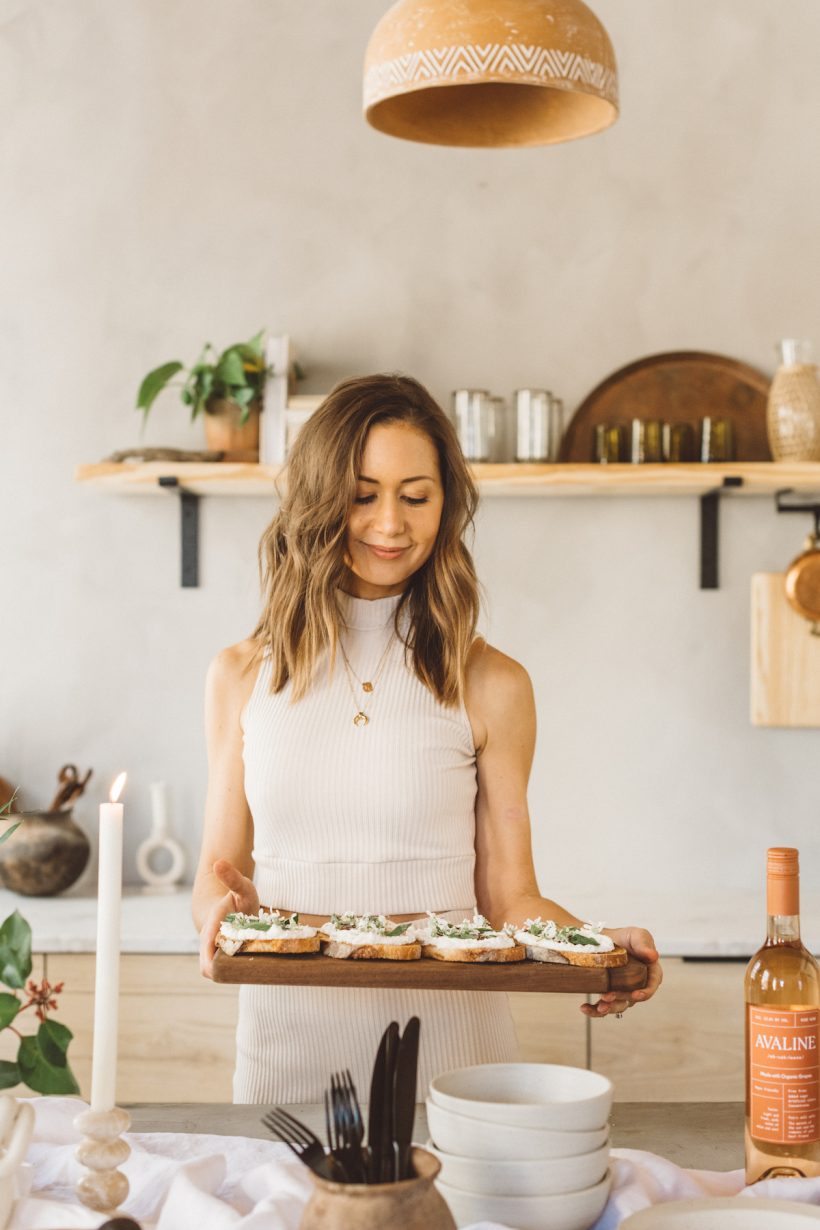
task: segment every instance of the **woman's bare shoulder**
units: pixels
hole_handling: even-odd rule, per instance
[[[534,718],[532,685],[528,673],[520,663],[489,644],[480,637],[475,640],[468,655],[466,671],[465,705],[473,731],[476,753],[481,754],[496,729],[524,721],[531,722]]]
[[[528,672],[519,662],[487,643],[484,639],[479,637],[473,643],[468,656],[466,676],[468,688],[479,694],[497,693],[500,689],[504,695],[531,692],[532,686]]]
[[[227,700],[230,696],[242,696],[252,684],[254,673],[252,669],[254,663],[258,658],[258,644],[254,639],[249,638],[221,650],[212,660],[208,668],[207,683],[208,691]]]

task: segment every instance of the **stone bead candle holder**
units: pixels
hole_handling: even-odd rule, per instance
[[[117,1168],[130,1156],[130,1146],[121,1136],[130,1127],[130,1117],[125,1110],[115,1107],[106,1111],[86,1110],[73,1121],[83,1137],[75,1152],[76,1158],[87,1171],[77,1182],[75,1190],[80,1202],[98,1212],[110,1215],[117,1211],[128,1196],[129,1190],[128,1178]]]

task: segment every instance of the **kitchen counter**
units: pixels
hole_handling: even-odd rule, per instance
[[[125,953],[164,954],[192,954],[198,952],[198,938],[191,915],[191,888],[183,887],[160,893],[144,891],[139,887],[124,886],[122,903],[121,951]],[[94,953],[96,946],[96,897],[70,891],[57,897],[26,897],[0,890],[0,921],[17,908],[32,927],[32,946],[35,953]]]
[[[763,890],[730,889],[700,894],[645,892],[628,893],[621,888],[594,897],[581,890],[556,892],[557,899],[593,922],[604,920],[608,925],[632,923],[650,928],[663,956],[716,959],[748,958],[765,937],[765,895]],[[190,887],[179,888],[167,893],[146,892],[137,887],[123,889],[122,951],[126,953],[181,954],[197,952],[198,940],[190,914]],[[23,897],[0,890],[0,920],[17,908],[31,923],[35,953],[93,952],[95,948],[96,897],[70,892],[55,898]],[[802,931],[816,945],[820,945],[820,899],[805,894]]]
[[[668,1103],[615,1103],[611,1118],[613,1147],[651,1151],[684,1168],[728,1171],[743,1167],[744,1108],[742,1103]],[[261,1124],[260,1117],[265,1107],[203,1103],[199,1104],[135,1104],[128,1107],[132,1117],[132,1131],[139,1132],[210,1133],[219,1135],[267,1138],[268,1134]],[[324,1137],[324,1109],[318,1104],[290,1106],[288,1110]],[[425,1106],[417,1106],[414,1139],[423,1143],[428,1139]]]

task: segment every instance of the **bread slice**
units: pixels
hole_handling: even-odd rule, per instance
[[[611,968],[625,965],[629,958],[626,950],[618,947],[608,951],[583,951],[579,948],[578,952],[557,951],[543,946],[528,946],[526,948],[526,956],[528,960],[551,963],[568,964],[588,968]]]
[[[525,959],[525,951],[523,947],[515,942],[512,947],[494,948],[478,945],[469,948],[453,947],[439,947],[432,943],[424,944],[423,956],[442,961],[473,963],[504,963],[521,961]]]
[[[312,937],[304,938],[263,938],[241,941],[236,948],[237,941],[231,940],[219,933],[216,940],[217,945],[229,955],[252,953],[264,953],[280,955],[288,955],[320,952],[320,938],[318,934]]]
[[[333,940],[323,939],[321,944],[324,955],[340,959],[376,959],[400,961],[416,960],[421,957],[421,945],[417,942],[402,944],[366,944],[358,945]]]

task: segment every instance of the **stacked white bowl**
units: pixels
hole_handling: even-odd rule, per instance
[[[612,1084],[605,1076],[583,1069],[549,1064],[498,1064],[457,1069],[434,1078],[426,1105],[431,1150],[443,1165],[437,1184],[459,1228],[481,1221],[497,1222],[519,1230],[589,1230],[605,1206],[610,1189],[608,1120],[612,1101]]]

